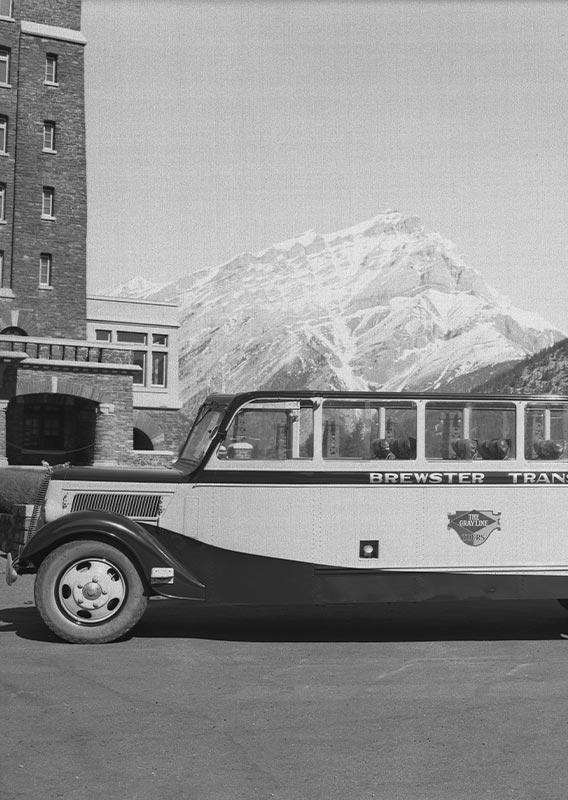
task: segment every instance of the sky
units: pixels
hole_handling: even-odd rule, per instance
[[[327,234],[354,225],[389,209],[420,217],[426,228],[454,242],[467,264],[480,270],[487,281],[521,307],[537,312],[568,333],[568,2],[444,1],[439,2],[328,0],[83,0],[82,29],[88,41],[85,54],[89,221],[88,230],[89,292],[101,293],[138,275],[156,281],[173,280],[202,268],[219,265],[244,251],[256,252],[310,229]]]

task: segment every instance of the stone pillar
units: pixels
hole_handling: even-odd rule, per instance
[[[118,463],[117,455],[118,433],[116,429],[116,424],[115,405],[107,403],[101,403],[98,408],[95,431],[94,456],[94,466],[115,465]]]
[[[0,467],[8,466],[7,451],[7,439],[6,414],[9,401],[7,400],[0,400]]]

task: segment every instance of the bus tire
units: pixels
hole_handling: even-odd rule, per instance
[[[566,610],[568,610],[568,599],[557,599],[557,602]]]
[[[135,565],[122,551],[105,542],[96,540],[78,540],[63,544],[48,555],[41,564],[37,573],[34,590],[35,603],[44,622],[59,637],[71,643],[92,644],[111,642],[125,635],[139,620],[147,607],[148,597],[141,577]]]

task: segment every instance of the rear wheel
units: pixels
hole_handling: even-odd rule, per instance
[[[36,605],[46,625],[57,635],[68,642],[77,643],[103,643],[112,641],[126,634],[136,623],[145,611],[148,600],[141,577],[132,561],[121,551],[108,543],[94,540],[81,540],[64,544],[49,554],[40,566],[36,577],[34,593]]]

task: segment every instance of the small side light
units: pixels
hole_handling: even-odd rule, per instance
[[[151,575],[150,579],[152,584],[172,584],[174,581],[174,568],[159,567],[155,567],[151,569]]]
[[[361,540],[359,550],[359,557],[366,559],[378,559],[379,555],[379,544],[378,540]]]

